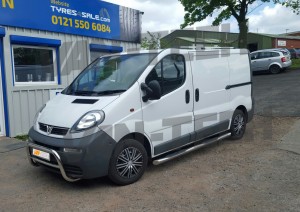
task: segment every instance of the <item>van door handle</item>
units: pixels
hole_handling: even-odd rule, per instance
[[[198,102],[199,100],[199,91],[198,87],[195,91],[195,101]]]
[[[187,104],[189,104],[190,100],[190,91],[188,90],[186,90],[185,99]]]

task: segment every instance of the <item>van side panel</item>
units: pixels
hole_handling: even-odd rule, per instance
[[[107,117],[104,121],[99,127],[105,132],[109,135],[117,142],[118,142],[125,136],[131,133],[139,133],[144,134],[142,115],[141,100],[140,86],[137,81],[129,90],[125,92],[108,106],[103,109]]]
[[[194,98],[194,113],[196,137],[197,140],[210,136],[216,133],[224,131],[229,128],[229,120],[230,104],[229,106],[230,93],[225,87],[230,84],[229,79],[228,54],[221,55],[219,51],[214,51],[212,52],[198,52],[190,53],[193,77],[194,93],[198,88],[199,92],[199,99],[198,103]]]
[[[230,84],[231,88],[229,89],[230,91],[230,102],[232,110],[231,111],[232,114],[237,107],[242,105],[246,108],[248,112],[252,110],[252,100],[251,96],[252,82],[248,52],[240,50],[240,52],[237,52],[230,54],[229,58],[228,58],[230,70]]]

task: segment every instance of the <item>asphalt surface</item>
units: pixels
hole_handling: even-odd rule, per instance
[[[92,180],[84,180],[74,183],[69,183],[63,180],[61,176],[40,168],[33,167],[28,163],[23,143],[13,139],[0,138],[0,211],[158,211],[295,211],[299,211],[300,205],[300,156],[291,145],[299,144],[299,130],[300,124],[298,99],[289,94],[299,89],[299,77],[300,71],[289,71],[278,75],[259,75],[254,77],[254,91],[256,102],[255,116],[252,122],[247,125],[247,130],[244,138],[238,141],[227,139],[213,145],[159,166],[150,165],[141,180],[134,184],[122,187],[116,186],[105,177]],[[282,104],[274,104],[277,98]],[[287,107],[295,108],[286,112]],[[284,100],[278,99],[277,95],[281,96]]]
[[[278,117],[300,117],[300,70],[288,70],[277,75],[265,74],[260,74],[254,75],[253,79],[253,83],[255,102],[255,114],[260,115]]]

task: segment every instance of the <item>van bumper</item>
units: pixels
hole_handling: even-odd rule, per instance
[[[55,172],[61,173],[64,179],[70,182],[73,182],[82,179],[87,179],[101,177],[107,175],[111,156],[116,144],[115,140],[103,131],[100,131],[92,135],[77,139],[63,139],[55,138],[40,134],[31,128],[29,132],[29,141],[27,147],[27,153],[29,160],[32,165],[41,165]],[[51,159],[47,160],[33,155],[33,148],[48,153]]]

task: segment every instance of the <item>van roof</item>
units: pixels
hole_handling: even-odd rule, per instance
[[[138,54],[157,53],[158,54],[164,51],[169,51],[171,52],[184,54],[200,52],[219,52],[224,54],[224,53],[239,54],[247,54],[250,52],[246,49],[241,49],[223,48],[213,48],[195,49],[189,49],[171,48],[169,48],[167,49],[146,50],[136,50],[136,49],[131,51],[123,52],[112,54],[110,55],[119,55],[134,54]]]

